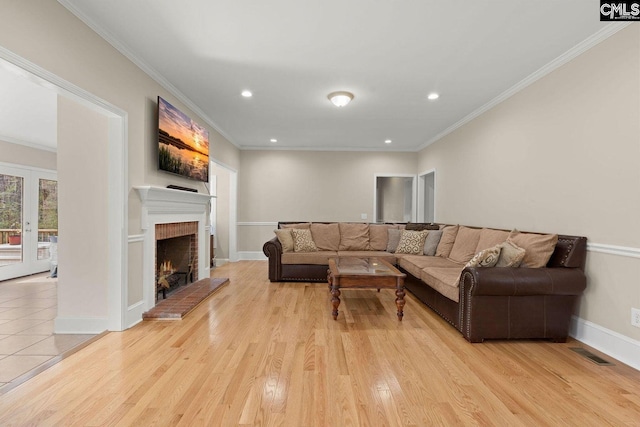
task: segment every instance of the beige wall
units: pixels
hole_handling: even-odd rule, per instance
[[[11,143],[0,140],[0,162],[2,162],[39,168],[49,170],[56,170],[56,153],[53,152]]]
[[[443,222],[581,235],[587,236],[591,244],[603,244],[640,248],[640,166],[640,27],[630,26],[419,153],[419,171],[436,168],[437,184],[436,218]],[[640,307],[640,259],[591,251],[588,262],[588,289],[580,304],[579,317],[636,339],[640,339],[640,329],[630,326],[630,307]]]
[[[60,267],[58,285],[58,318],[106,318],[108,314],[107,295],[108,291],[107,276],[108,242],[109,237],[107,228],[102,225],[107,223],[108,196],[107,185],[108,166],[107,162],[108,132],[108,119],[100,114],[65,98],[58,97],[58,115],[61,124],[58,128],[59,235],[58,254]],[[78,196],[82,197],[83,203],[80,209],[77,203]]]
[[[238,251],[260,251],[264,242],[273,237],[273,225],[259,225],[254,223],[285,221],[373,221],[373,204],[375,181],[375,174],[396,173],[400,174],[415,173],[417,164],[415,153],[360,152],[264,151],[242,151],[238,188],[239,199],[238,204]],[[363,213],[367,214],[367,220],[360,219]]]
[[[128,200],[128,231],[130,235],[140,234],[141,205],[137,195],[131,188],[137,185],[149,185],[164,186],[172,184],[198,188],[202,192],[206,191],[204,185],[185,179],[157,171],[155,145],[157,123],[156,114],[156,101],[158,94],[203,125],[207,126],[210,132],[210,150],[213,157],[234,168],[238,168],[240,159],[239,150],[212,128],[200,117],[184,105],[56,1],[5,1],[1,1],[2,21],[0,28],[0,45],[10,51],[65,80],[127,112],[128,126],[128,178],[130,190]],[[140,254],[136,248],[128,258],[129,276],[128,300],[131,305],[142,292]],[[70,194],[66,202],[72,208],[77,209],[85,203],[81,194]],[[59,170],[64,165],[58,164],[58,173],[64,175],[65,171]],[[94,226],[107,226],[94,222]],[[65,167],[75,167],[67,163]]]

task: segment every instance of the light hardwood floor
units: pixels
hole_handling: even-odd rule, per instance
[[[116,425],[131,426],[164,425],[250,426],[263,425],[302,426],[422,426],[439,425],[558,426],[640,425],[640,372],[612,360],[616,366],[597,366],[568,349],[582,344],[575,341],[566,344],[526,341],[502,341],[472,344],[408,293],[403,322],[397,322],[393,291],[344,290],[338,320],[332,320],[330,298],[326,283],[268,283],[266,261],[244,261],[217,268],[212,275],[232,280],[181,321],[144,322],[124,332],[108,334],[0,398],[0,425]]]

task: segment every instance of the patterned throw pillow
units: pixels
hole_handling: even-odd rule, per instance
[[[464,267],[494,267],[497,263],[502,249],[501,245],[496,245],[496,246],[483,250],[477,253]]]
[[[318,250],[313,240],[311,232],[309,229],[291,229],[293,237],[294,248],[294,252],[314,252]]]
[[[500,243],[501,249],[500,255],[496,267],[519,267],[521,263],[524,258],[526,253],[525,249],[519,247],[509,240],[505,242],[501,244]]]
[[[424,243],[426,238],[428,234],[427,230],[422,231],[402,230],[399,243],[395,253],[408,254],[413,254],[418,255],[423,254],[424,248]]]
[[[294,251],[294,245],[292,233],[290,228],[285,229],[278,229],[274,230],[275,233],[282,247],[283,253],[290,252]]]

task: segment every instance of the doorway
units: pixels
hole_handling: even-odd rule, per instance
[[[416,222],[416,216],[415,208],[416,204],[415,192],[416,184],[415,175],[383,175],[377,174],[375,177],[374,200],[374,222]]]
[[[435,222],[435,204],[436,172],[435,169],[421,173],[418,178],[418,221],[427,223],[431,223]]]
[[[39,273],[50,269],[50,236],[57,236],[58,229],[57,176],[55,172],[26,167],[1,164],[0,169],[0,280],[2,280]]]

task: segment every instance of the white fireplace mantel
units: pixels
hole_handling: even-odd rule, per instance
[[[216,196],[204,194],[160,187],[150,186],[134,186],[142,202],[142,219],[141,228],[144,230],[148,229],[150,225],[148,219],[150,215],[175,214],[184,214],[208,212],[210,200]]]
[[[155,305],[156,290],[155,275],[156,270],[155,259],[156,242],[155,235],[156,224],[187,222],[193,221],[198,223],[198,245],[197,249],[198,257],[198,276],[195,280],[206,277],[209,271],[206,259],[206,243],[209,239],[206,224],[210,209],[210,202],[215,196],[173,189],[150,186],[134,186],[142,202],[141,227],[144,233],[143,246],[143,298],[146,311],[150,309]]]

